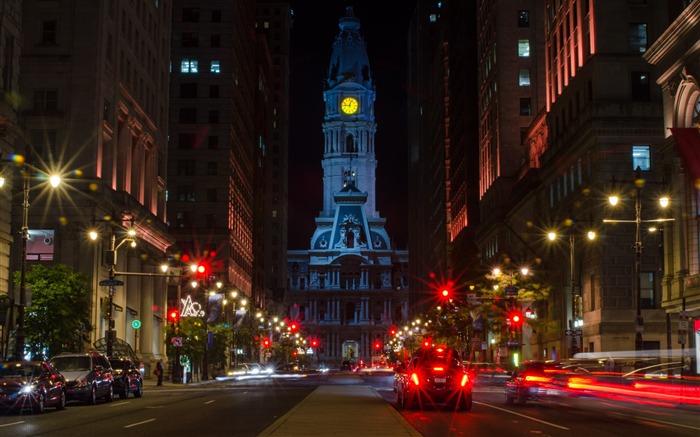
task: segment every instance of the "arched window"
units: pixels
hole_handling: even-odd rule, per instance
[[[353,135],[349,134],[348,134],[346,138],[346,152],[349,153],[356,153],[357,151],[355,147]]]

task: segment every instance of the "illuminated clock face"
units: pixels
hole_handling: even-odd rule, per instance
[[[349,97],[347,97],[342,100],[341,105],[341,110],[346,114],[354,114],[358,109],[358,102],[355,98]]]

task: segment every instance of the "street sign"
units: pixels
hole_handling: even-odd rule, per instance
[[[517,296],[518,292],[518,288],[514,286],[507,286],[505,289],[505,295],[508,297],[513,297]]]
[[[505,344],[509,347],[516,347],[520,346],[520,342],[517,340],[510,340]]]
[[[115,279],[110,279],[106,280],[103,280],[99,282],[100,287],[101,286],[122,286],[124,285],[123,281]]]
[[[182,337],[173,337],[172,339],[172,343],[174,347],[181,347],[183,343],[183,341]]]
[[[139,329],[141,327],[141,323],[140,320],[133,320],[131,324],[132,328],[135,329]]]

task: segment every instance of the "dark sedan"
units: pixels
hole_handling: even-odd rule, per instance
[[[113,370],[113,385],[114,391],[120,398],[124,399],[128,398],[129,393],[133,393],[135,398],[141,398],[143,391],[143,381],[142,374],[131,359],[125,356],[110,356],[108,358]]]
[[[444,347],[423,347],[415,354],[407,365],[397,368],[397,374],[395,380],[395,386],[397,393],[397,407],[404,408],[421,407],[425,404],[442,404],[464,411],[469,411],[472,407],[472,397],[473,383],[466,368],[462,364],[458,351]]]
[[[29,407],[36,413],[43,413],[46,406],[52,406],[59,410],[65,409],[66,399],[65,378],[47,362],[37,361],[28,361],[26,362],[11,362],[0,364],[0,408],[21,410]]]

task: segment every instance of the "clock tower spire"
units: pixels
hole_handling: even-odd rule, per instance
[[[320,217],[332,217],[335,212],[334,193],[341,191],[351,181],[356,188],[367,193],[365,208],[367,217],[374,218],[379,217],[375,201],[375,174],[377,164],[374,151],[374,139],[376,128],[374,117],[375,88],[372,80],[365,42],[359,31],[361,22],[354,15],[353,8],[348,6],[344,15],[339,21],[340,32],[333,43],[333,50],[323,93],[325,105],[325,115],[322,127],[324,135],[324,153],[322,162],[324,183],[323,208]]]

